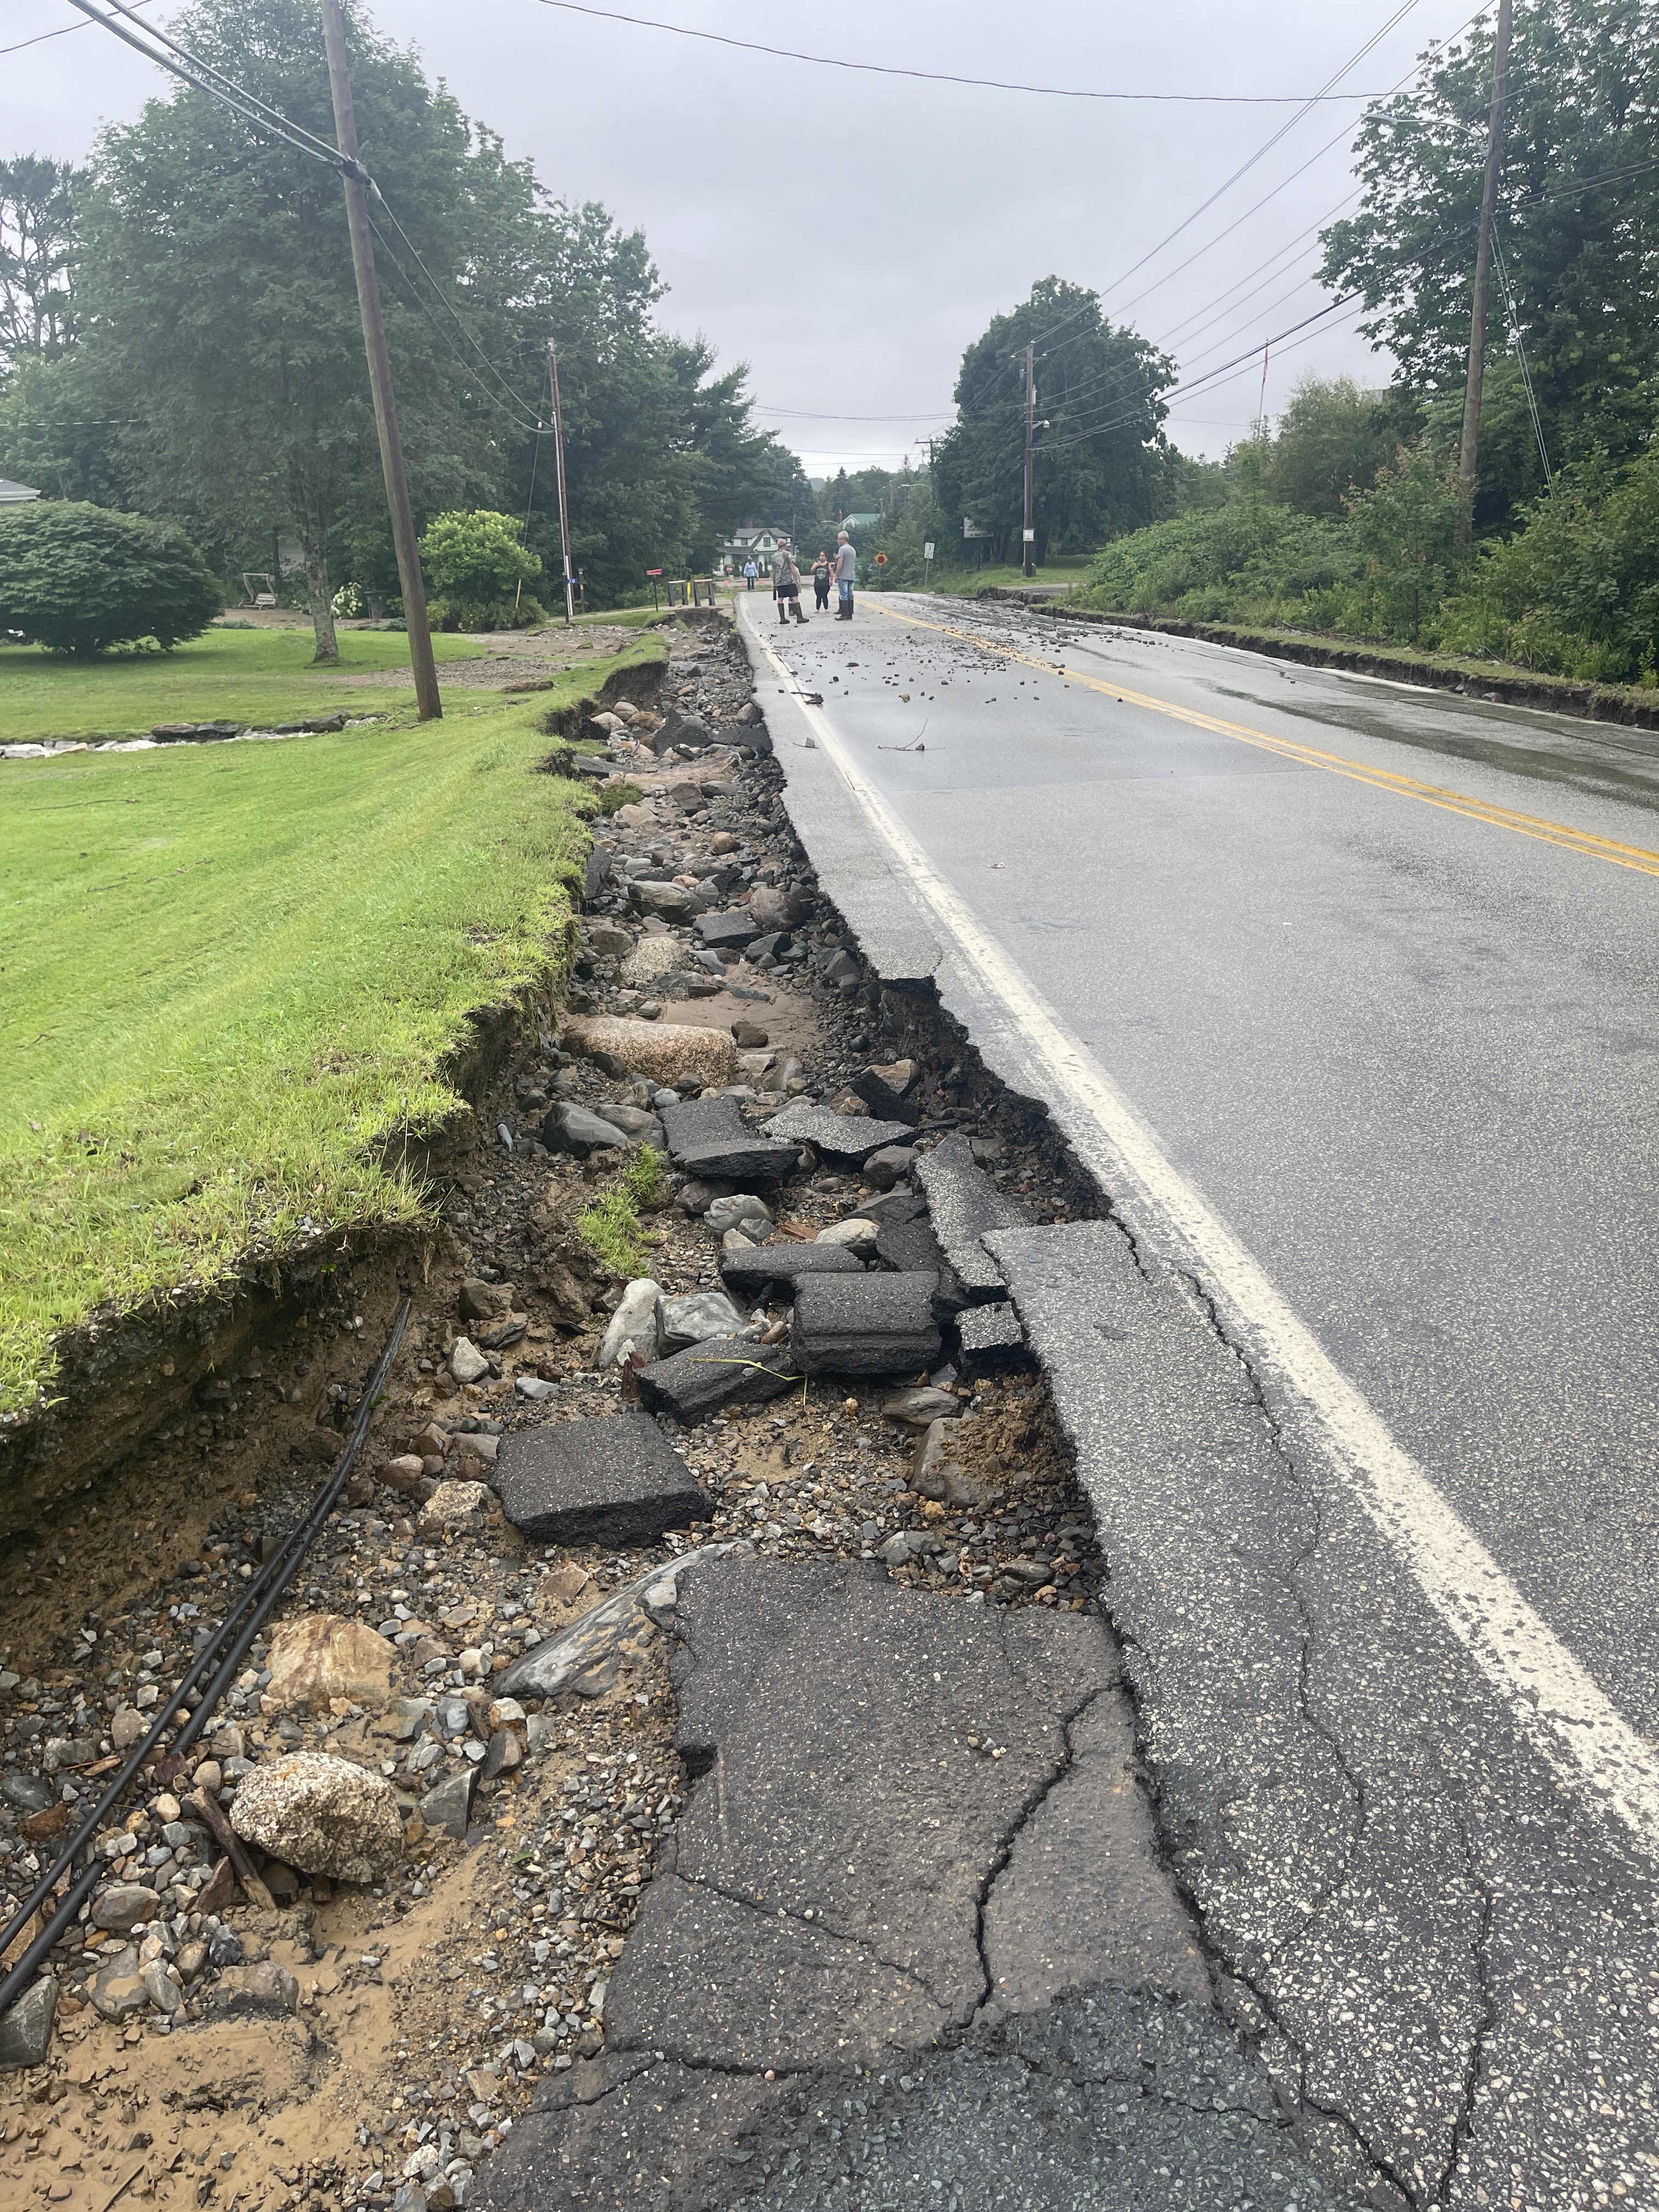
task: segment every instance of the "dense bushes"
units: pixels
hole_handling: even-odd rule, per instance
[[[1356,582],[1359,557],[1343,526],[1310,517],[1263,499],[1243,499],[1221,508],[1174,517],[1110,544],[1093,562],[1084,596],[1091,604],[1125,611],[1175,613],[1186,619],[1301,620],[1313,626],[1331,617],[1330,596]]]
[[[434,628],[470,632],[524,626],[544,620],[543,609],[523,588],[541,576],[544,564],[524,544],[522,526],[511,517],[488,509],[440,514],[428,528],[420,547],[424,572],[434,594],[431,614]]]
[[[1557,478],[1553,491],[1522,513],[1514,535],[1469,544],[1464,527],[1464,499],[1451,464],[1423,441],[1401,447],[1369,489],[1350,491],[1341,521],[1326,521],[1248,493],[1221,509],[1179,516],[1115,542],[1095,558],[1081,599],[1113,611],[1328,631],[1369,640],[1412,642],[1587,681],[1653,684],[1659,679],[1659,447],[1650,448],[1622,471],[1599,456]]]
[[[221,608],[221,592],[198,553],[179,530],[146,518],[80,502],[43,501],[0,511],[0,631],[58,652],[88,657],[115,645],[151,642],[164,649],[200,633]]]

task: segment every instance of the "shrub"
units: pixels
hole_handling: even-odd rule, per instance
[[[433,618],[436,626],[448,629],[487,630],[544,620],[543,611],[524,589],[543,574],[542,562],[524,544],[521,526],[511,517],[488,509],[440,514],[429,526],[421,542],[422,560],[434,599]]]
[[[431,628],[446,632],[475,633],[534,626],[546,620],[545,610],[532,598],[524,593],[516,599],[511,595],[494,600],[473,600],[437,598],[428,603],[428,618]]]
[[[1085,602],[1118,611],[1174,612],[1190,620],[1307,619],[1304,609],[1311,597],[1357,580],[1361,558],[1345,526],[1297,514],[1287,507],[1250,497],[1218,509],[1194,511],[1159,522],[1112,543],[1094,558],[1082,596]]]
[[[0,630],[62,653],[89,657],[117,645],[151,642],[163,650],[201,633],[222,607],[221,592],[200,554],[176,527],[146,518],[82,502],[42,501],[0,512]]]

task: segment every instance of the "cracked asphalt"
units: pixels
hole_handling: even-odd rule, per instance
[[[1110,1219],[994,1241],[1093,1498],[1164,1842],[1218,1967],[1229,2016],[1263,2057],[1328,2172],[1385,2203],[1545,2208],[1659,2203],[1659,1985],[1650,1766],[1658,1727],[1654,1189],[1658,785],[1651,738],[1133,633],[1071,630],[1017,610],[864,598],[856,622],[755,637],[782,659],[757,666],[797,827],[871,961],[891,981],[931,975],[995,1072],[1048,1105],[1105,1191]],[[1158,1188],[1193,1193],[1291,1314],[1311,1353],[1279,1363],[1200,1267]],[[1421,1479],[1390,1518],[1339,1454],[1306,1376],[1343,1383]],[[1089,1119],[1100,1071],[1167,1170],[1163,1185],[1112,1164]],[[1571,1749],[1567,1679],[1622,1746],[1635,1796]]]
[[[611,1981],[603,2054],[547,2085],[480,2185],[480,2212],[514,2212],[548,2202],[644,2212],[723,2212],[734,2203],[942,2206],[1064,2212],[1097,2203],[1333,2212],[1353,2199],[1309,2166],[1265,2069],[1214,2009],[1209,1974],[1189,1918],[1156,1854],[1113,1638],[1098,1616],[993,1608],[897,1585],[874,1562],[773,1561],[733,1555],[691,1565],[683,1576],[671,1668],[679,1705],[676,1741],[692,1786]]]

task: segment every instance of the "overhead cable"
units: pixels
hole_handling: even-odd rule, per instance
[[[540,4],[559,10],[786,60],[857,73],[1067,100],[1152,104],[1261,105],[1308,106],[1336,100],[1364,101],[1378,95],[1332,91],[1329,85],[1313,95],[1227,94],[1080,88],[985,78],[826,56],[781,48],[674,22],[642,17],[585,4],[583,0],[540,0]],[[1355,61],[1371,50],[1368,45]]]
[[[38,33],[5,46],[0,46],[0,56],[14,53],[88,27],[85,21],[62,26],[56,29]],[[153,0],[136,0],[136,5],[143,6],[153,4]]]
[[[307,132],[303,137],[294,135],[301,127],[288,125],[285,118],[275,120],[275,110],[264,113],[258,111],[264,103],[244,104],[252,95],[236,96],[195,71],[169,53],[157,49],[117,21],[101,13],[89,0],[70,0],[70,4],[156,65],[234,111],[255,128],[282,139],[298,150],[347,173],[357,174],[360,165],[352,164],[336,149],[325,148]]]

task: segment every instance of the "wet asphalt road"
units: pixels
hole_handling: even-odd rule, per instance
[[[856,623],[768,634],[854,763],[974,918],[1101,1067],[1555,1638],[1650,1750],[1659,1738],[1659,1364],[1655,1360],[1659,998],[1659,737],[1290,666],[1197,642],[1063,626],[1011,609],[865,597]],[[1513,1705],[1447,1649],[1413,1578],[1357,1522],[1274,1529],[1270,1474],[1254,1491],[1216,1492],[1212,1516],[1263,1517],[1192,1563],[1188,1606],[1168,1602],[1184,1555],[1147,1530],[1142,1613],[1149,1733],[1212,1746],[1165,1779],[1208,1857],[1190,1879],[1212,1936],[1297,2048],[1304,2088],[1414,2202],[1659,2204],[1653,1853],[1561,1793],[1515,1731]],[[1296,1552],[1304,1680],[1279,1701],[1334,1745],[1328,1777],[1263,1687],[1256,1767],[1192,1722],[1212,1695],[1189,1623],[1194,1603],[1270,1612],[1228,1561]],[[1242,1839],[1264,1816],[1302,1830],[1303,1887],[1323,1826],[1341,1838],[1294,1940],[1260,1935],[1273,1842]],[[1171,1529],[1218,1455],[1200,1444],[1166,1506]]]
[[[789,652],[860,765],[1078,1036],[1087,1044],[1395,1429],[1638,1728],[1659,1736],[1659,733],[1610,732],[1142,634],[1106,639],[1005,612],[986,624],[1000,641],[1229,720],[1655,853],[1649,875],[1194,728],[872,611],[851,638],[834,623],[793,633]]]

